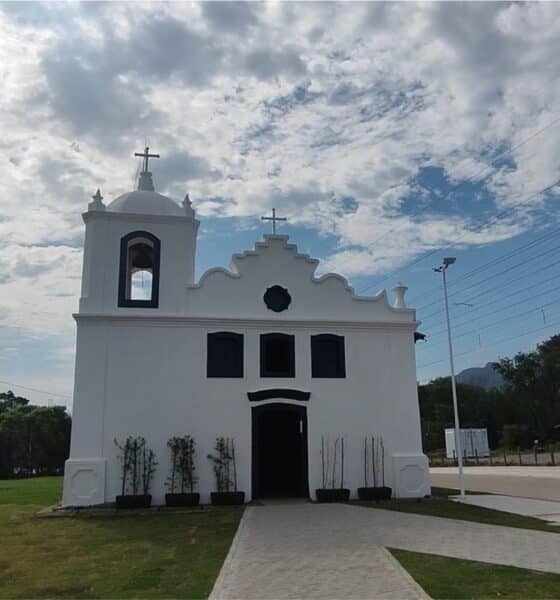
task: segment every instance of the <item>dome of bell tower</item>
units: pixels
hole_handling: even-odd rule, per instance
[[[148,158],[159,158],[159,155],[149,153],[149,148],[146,147],[144,153],[135,153],[135,156],[139,156],[143,157],[143,167],[139,177],[138,186],[136,190],[120,195],[107,206],[107,211],[111,212],[156,215],[179,216],[185,216],[185,209],[171,199],[163,195],[156,192],[153,183],[152,174],[148,169]]]
[[[158,215],[184,216],[185,212],[178,204],[171,199],[154,191],[148,191],[140,189],[120,195],[107,206],[107,211],[113,212]]]

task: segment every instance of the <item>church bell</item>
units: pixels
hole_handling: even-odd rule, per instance
[[[153,249],[149,245],[145,244],[137,244],[131,248],[131,264],[134,269],[142,270],[151,269],[153,268]]]

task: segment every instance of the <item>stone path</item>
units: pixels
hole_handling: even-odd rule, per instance
[[[510,528],[347,505],[290,504],[247,508],[227,558],[211,595],[211,599],[265,599],[318,598],[426,598],[426,595],[384,548],[390,547],[551,572],[560,573],[560,534]]]
[[[428,597],[386,549],[369,541],[356,530],[353,522],[343,523],[347,516],[339,514],[345,505],[313,505],[308,503],[251,507],[247,508],[225,563],[209,599],[236,599],[357,598],[423,599]]]
[[[463,499],[458,496],[451,497],[454,501],[463,503],[512,513],[522,515],[535,517],[554,524],[560,525],[560,502],[555,502],[526,498],[507,496],[495,494],[490,495],[480,494],[468,495]]]
[[[560,502],[560,467],[503,466],[474,466],[465,468],[465,481],[467,490],[497,493],[512,496],[530,498]],[[457,471],[456,467],[439,467],[430,469],[431,486],[458,488]]]

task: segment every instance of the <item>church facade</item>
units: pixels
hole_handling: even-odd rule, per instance
[[[385,291],[371,297],[357,296],[344,278],[335,274],[316,276],[318,261],[298,251],[285,235],[265,235],[252,249],[232,256],[230,268],[212,268],[195,281],[196,238],[199,224],[187,195],[182,205],[156,192],[146,165],[137,190],[120,196],[105,207],[99,191],[83,216],[86,226],[82,288],[77,321],[77,341],[71,453],[65,468],[63,505],[84,506],[114,502],[121,489],[121,465],[115,440],[142,435],[158,460],[151,488],[154,504],[163,504],[170,461],[167,440],[173,436],[191,435],[196,443],[196,469],[201,502],[207,502],[216,485],[212,463],[206,456],[213,452],[217,437],[235,440],[237,486],[247,500],[277,495],[315,497],[315,490],[325,486],[324,445],[344,437],[344,472],[336,475],[355,498],[357,488],[364,485],[364,442],[372,436],[383,441],[383,479],[395,497],[421,497],[429,493],[428,462],[422,451],[414,347],[417,324],[414,310],[406,307],[404,286],[395,287],[395,300],[391,304]]]

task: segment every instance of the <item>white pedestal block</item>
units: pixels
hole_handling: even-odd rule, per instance
[[[105,494],[106,460],[102,458],[86,458],[84,459],[68,459],[65,464],[65,469],[62,505],[66,507],[79,506],[91,506],[105,503]]]
[[[429,465],[427,457],[423,454],[414,454],[396,453],[392,455],[393,469],[393,496],[397,498],[421,498],[430,494],[429,471]]]

